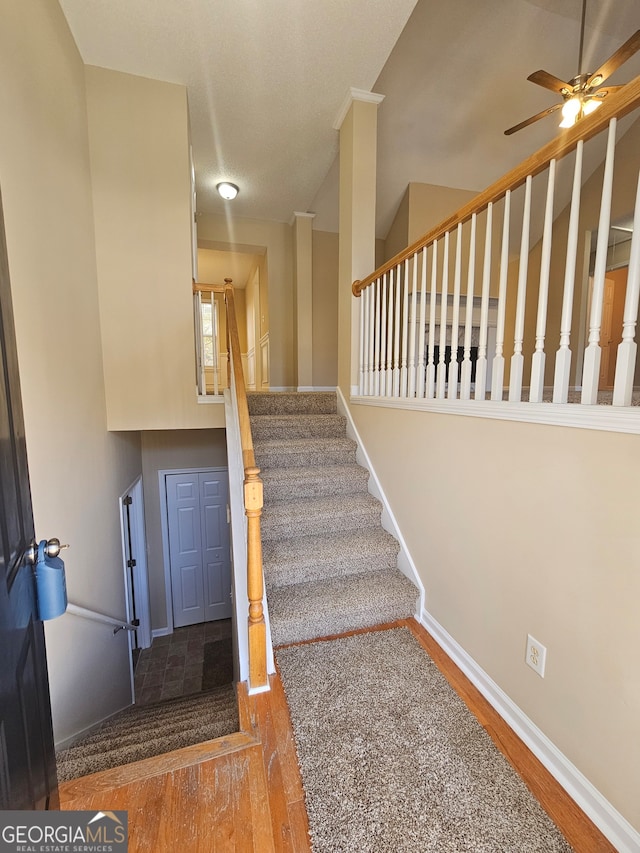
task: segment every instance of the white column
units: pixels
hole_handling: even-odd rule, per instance
[[[339,270],[338,319],[338,384],[347,398],[358,383],[358,350],[360,299],[352,295],[352,281],[363,279],[375,270],[375,230],[377,143],[377,107],[384,96],[351,88],[334,125],[340,132]]]
[[[297,384],[298,390],[308,390],[313,388],[313,311],[312,288],[312,242],[313,238],[312,225],[315,213],[295,212],[293,222],[294,252],[294,280],[296,307]]]

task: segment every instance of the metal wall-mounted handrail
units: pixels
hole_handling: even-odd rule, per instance
[[[112,617],[83,607],[69,602],[65,611],[78,617],[112,626],[114,626],[114,635],[121,630],[134,631],[140,626],[138,618],[130,622]]]

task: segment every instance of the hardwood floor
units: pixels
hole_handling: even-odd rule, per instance
[[[248,697],[244,685],[239,685],[240,734],[163,756],[60,785],[61,809],[129,810],[129,853],[172,853],[177,850],[201,853],[246,853],[307,853],[311,850],[302,784],[297,763],[288,709],[279,676],[272,676],[270,692]],[[413,618],[373,629],[380,630],[406,624],[501,750],[578,853],[615,853],[615,849],[604,837],[421,626]]]

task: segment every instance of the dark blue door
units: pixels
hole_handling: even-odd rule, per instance
[[[0,199],[0,550],[0,810],[54,808],[58,806],[55,760],[43,626],[37,615],[34,574],[28,551],[35,540],[24,431],[2,208]]]

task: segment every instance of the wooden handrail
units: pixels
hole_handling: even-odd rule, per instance
[[[225,290],[225,286],[223,285],[210,284],[199,282],[193,281],[192,286],[192,290],[194,293],[199,292],[212,293],[210,292],[224,294]]]
[[[244,503],[247,520],[247,586],[249,602],[248,627],[249,647],[249,679],[251,688],[258,688],[267,685],[266,643],[266,627],[262,603],[264,590],[260,525],[263,502],[263,485],[259,475],[260,471],[255,462],[246,391],[242,366],[232,280],[225,279],[224,293],[227,310],[227,334],[239,422],[244,472]]]
[[[363,290],[385,273],[411,257],[425,247],[442,238],[447,231],[453,231],[459,223],[466,223],[474,213],[479,213],[502,198],[508,190],[514,190],[524,184],[529,174],[533,177],[545,170],[552,159],[559,160],[574,150],[580,140],[587,141],[605,130],[612,118],[622,118],[640,105],[640,75],[616,92],[608,96],[598,109],[540,149],[482,192],[460,209],[395,256],[364,279],[353,282],[352,289],[354,296],[359,297]]]

